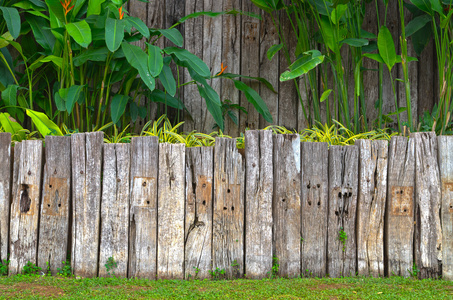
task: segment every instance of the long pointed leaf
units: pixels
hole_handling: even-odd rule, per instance
[[[120,46],[123,40],[124,36],[124,21],[115,19],[109,18],[106,19],[105,32],[105,40],[107,47],[111,52],[115,52]]]
[[[151,74],[148,68],[148,56],[140,47],[123,42],[122,45],[122,49],[124,53],[129,64],[138,71],[140,75],[142,80],[147,86],[151,91],[155,89],[155,79]]]
[[[6,7],[1,6],[0,9],[1,10],[3,14],[3,18],[5,19],[7,26],[8,29],[14,39],[15,39],[19,36],[21,28],[21,23],[19,14],[16,8]]]
[[[48,136],[46,135],[59,136],[63,136],[62,132],[61,131],[58,126],[47,117],[44,113],[38,112],[28,109],[26,109],[26,113],[32,120],[38,130],[43,137]]]
[[[70,36],[81,46],[85,48],[87,48],[91,42],[92,41],[91,30],[88,24],[85,20],[82,20],[82,21],[71,23],[66,24],[65,26]]]

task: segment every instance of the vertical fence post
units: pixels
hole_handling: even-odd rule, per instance
[[[11,179],[12,175],[11,168],[12,164],[11,141],[11,133],[0,133],[0,263],[8,259],[9,224],[10,211],[11,197]]]
[[[83,277],[96,277],[98,274],[98,254],[100,222],[100,216],[102,160],[103,140],[103,132],[89,133],[73,134],[71,142],[72,156],[72,180],[73,184],[72,189],[73,212],[72,235],[72,268],[75,275]]]
[[[243,276],[244,272],[244,184],[245,164],[242,156],[236,147],[236,139],[216,138],[214,166],[214,204],[213,227],[213,248],[212,252],[213,266],[213,270],[225,270],[225,274],[227,278],[238,278]]]
[[[331,277],[352,276],[356,275],[356,257],[357,253],[356,244],[356,217],[358,186],[358,146],[331,146],[329,152],[329,201],[328,224],[328,241],[327,272]]]
[[[213,147],[195,147],[186,149],[186,201],[185,224],[185,275],[186,279],[194,278],[201,279],[209,278],[209,272],[212,268],[211,258],[212,256],[212,221],[213,189],[213,170],[214,166]]]
[[[272,271],[272,208],[273,186],[273,165],[272,156],[273,146],[272,131],[257,131],[251,130],[245,133],[246,182],[245,210],[245,218],[246,222],[245,231],[245,252],[246,256],[245,263],[247,278],[255,279],[259,279],[263,278]]]
[[[130,144],[104,144],[103,183],[101,205],[101,229],[99,267],[99,276],[103,277],[111,275],[122,277],[127,277],[128,255],[129,218],[130,182]],[[117,266],[110,270],[110,269],[114,260]],[[109,266],[109,271],[106,267]]]
[[[160,279],[184,279],[184,237],[185,181],[185,144],[159,144],[159,164],[158,187],[158,248],[157,252],[158,256],[157,265],[157,277]]]
[[[410,137],[415,141],[415,178],[416,184],[415,195],[416,199],[415,222],[415,262],[417,267],[420,271],[419,278],[436,278],[440,276],[442,257],[442,231],[440,218],[441,200],[441,184],[438,163],[438,146],[436,134],[433,132],[426,132],[422,133],[412,133]]]
[[[273,206],[273,240],[274,254],[276,261],[278,258],[279,270],[278,275],[286,277],[296,277],[300,275],[301,243],[300,231],[301,205],[300,197],[301,179],[300,138],[298,134],[290,135],[274,135],[273,138],[274,187]]]
[[[14,275],[20,273],[24,265],[30,262],[36,265],[37,261],[37,255],[39,208],[40,197],[43,148],[42,141],[36,140],[29,140],[16,144],[15,148],[13,193],[13,201],[11,206],[10,237],[10,255],[9,274]]]
[[[57,268],[62,268],[62,262],[67,260],[69,229],[70,192],[71,182],[71,137],[46,136],[45,141],[45,154],[46,160],[44,169],[44,173],[40,222],[39,229],[38,265],[42,270],[46,270],[48,262],[52,276],[57,273]]]
[[[409,276],[413,266],[413,247],[414,217],[415,205],[414,201],[415,183],[415,153],[414,140],[399,136],[391,138],[389,149],[388,178],[388,184],[385,227],[385,255],[387,258],[387,265],[388,275],[403,276]]]
[[[358,272],[359,275],[379,277],[384,275],[384,222],[385,208],[387,196],[387,179],[388,157],[388,141],[383,141],[357,140],[355,144],[359,147],[359,168],[357,220],[357,250]]]
[[[302,142],[301,147],[302,166],[301,170],[302,174],[301,188],[302,192],[301,205],[302,210],[301,221],[301,236],[302,240],[301,247],[301,256],[302,274],[309,276],[323,277],[326,275],[327,259],[327,228],[328,206],[328,147],[327,143],[320,143]]]
[[[130,202],[129,253],[129,264],[128,277],[156,279],[157,271],[157,198],[158,156],[158,137],[152,136],[134,137],[131,141],[131,165],[130,182],[131,194]]]

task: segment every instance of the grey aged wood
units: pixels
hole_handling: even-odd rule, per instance
[[[352,276],[356,275],[357,244],[356,239],[356,218],[358,187],[358,146],[331,146],[329,152],[329,200],[328,223],[328,242],[327,265],[327,272],[331,277]],[[342,239],[340,237],[343,232],[346,236]]]
[[[272,224],[273,226],[272,211],[273,181],[273,162],[272,158],[273,144],[272,131],[256,131],[250,130],[245,133],[246,185],[245,206],[245,274],[247,274],[247,278],[260,279],[265,277],[272,272]]]
[[[389,145],[388,182],[385,227],[385,253],[388,275],[403,276],[409,276],[413,266],[413,249],[414,219],[415,203],[414,199],[415,193],[415,153],[414,140],[404,137],[398,136],[392,138]]]
[[[8,258],[9,225],[10,209],[11,201],[12,163],[11,140],[11,133],[0,133],[0,261],[2,262]]]
[[[245,163],[243,158],[236,147],[236,139],[216,138],[216,143],[214,155],[214,199],[213,214],[213,247],[212,252],[213,266],[213,270],[220,269],[224,269],[228,278],[238,278],[243,276],[244,272],[244,196],[244,187]]]
[[[438,139],[438,152],[442,191],[441,211],[442,231],[442,278],[446,280],[453,280],[453,152],[450,150],[453,149],[453,136],[440,136]]]
[[[355,144],[359,147],[359,169],[358,192],[357,219],[357,257],[358,265],[357,267],[359,275],[379,277],[384,276],[384,219],[387,194],[388,143],[387,141],[357,140]]]
[[[158,187],[158,222],[157,279],[184,279],[184,232],[185,198],[185,144],[164,144],[159,144],[159,164]]]
[[[67,260],[69,231],[69,218],[71,182],[71,137],[46,136],[45,141],[45,154],[46,160],[44,168],[42,195],[40,211],[41,212],[39,228],[38,265],[42,270],[46,270],[48,261],[52,275],[57,274],[57,269],[63,267],[63,262]]]
[[[129,216],[130,184],[130,166],[131,162],[130,151],[130,144],[104,144],[104,155],[102,191],[101,208],[101,235],[100,240],[99,271],[99,276],[104,277],[111,275],[122,277],[127,277],[128,257]],[[111,256],[116,263],[116,267],[111,270],[107,270],[106,265]]]
[[[303,275],[308,276],[325,277],[327,269],[327,227],[328,205],[328,147],[327,143],[317,143],[303,142],[301,145],[301,173],[301,212],[301,269]]]
[[[415,141],[415,180],[416,184],[415,195],[416,202],[415,219],[415,240],[414,244],[415,250],[415,261],[417,266],[420,271],[418,274],[419,278],[436,278],[441,275],[442,251],[442,232],[440,216],[441,202],[441,183],[438,162],[438,150],[437,137],[435,132],[425,132],[421,133],[413,133],[409,136]]]
[[[201,279],[210,278],[209,270],[212,270],[212,216],[213,194],[213,176],[214,160],[212,147],[195,147],[186,149],[186,163],[185,167],[186,189],[185,230],[185,255],[184,262],[186,279]]]
[[[10,253],[9,274],[14,275],[20,273],[24,265],[29,261],[35,265],[37,261],[38,231],[39,209],[43,151],[42,141],[38,140],[30,140],[15,144],[14,173],[13,189],[14,193],[11,207],[10,226]]]
[[[103,143],[103,132],[96,132],[94,133],[87,133],[73,134],[71,142],[72,172],[72,209],[73,213],[72,228],[72,247],[71,264],[74,275],[82,277],[96,277],[98,273],[98,255],[99,241],[100,219],[101,185],[101,171]]]
[[[130,220],[129,229],[129,263],[128,276],[131,278],[140,278],[155,279],[157,274],[157,205],[158,151],[158,137],[152,136],[134,137],[131,141],[131,160],[130,183],[131,194],[130,197],[130,212],[129,216]]]
[[[274,185],[273,206],[273,255],[278,259],[279,269],[278,275],[286,277],[296,277],[300,275],[301,259],[301,202],[300,198],[301,186],[301,174],[300,139],[298,134],[292,134],[290,135],[273,135],[273,142]]]

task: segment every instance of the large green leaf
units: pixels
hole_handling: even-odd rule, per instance
[[[168,54],[168,55],[172,55],[176,56],[177,59],[186,63],[196,72],[201,76],[207,78],[211,77],[210,71],[206,64],[199,58],[195,55],[184,49],[173,47],[169,47],[164,49],[164,52]]]
[[[64,23],[65,21],[65,12],[60,0],[45,0],[46,3],[49,8],[51,13],[61,22]],[[51,18],[52,20],[52,16],[50,16]]]
[[[151,101],[156,102],[162,103],[171,107],[182,110],[182,109],[186,109],[184,105],[180,99],[170,96],[169,94],[157,89],[150,93],[149,97]]]
[[[128,102],[130,98],[130,96],[117,94],[113,97],[110,108],[112,122],[115,124],[119,121],[121,117],[124,113]]]
[[[27,21],[32,29],[34,38],[46,51],[48,55],[52,54],[55,43],[55,37],[49,28],[49,23],[46,19],[32,15],[27,15]]]
[[[365,46],[369,44],[369,42],[367,39],[359,38],[348,38],[343,40],[339,43],[344,44],[348,44],[349,46],[356,47],[361,47]]]
[[[268,3],[268,1],[262,0],[251,0],[252,3],[259,8],[262,9],[268,13],[272,13],[273,9]]]
[[[204,86],[197,84],[198,89],[201,96],[205,99],[206,103],[206,107],[213,117],[215,121],[219,127],[223,132],[224,128],[224,123],[221,106],[219,97],[217,93],[209,86]]]
[[[285,81],[293,79],[301,76],[307,73],[318,65],[324,61],[324,55],[319,55],[319,51],[317,52],[311,52],[313,53],[305,52],[308,53],[297,60],[290,66],[290,70],[282,73],[280,77],[280,81]]]
[[[390,31],[389,30],[386,26],[381,26],[378,36],[378,42],[377,40],[378,45],[379,53],[382,58],[384,62],[387,66],[390,71],[396,63],[396,52],[394,43],[393,38]]]
[[[4,102],[6,106],[16,106],[17,102],[17,93],[19,86],[17,85],[8,85],[5,90],[4,89],[1,93],[1,97]]]
[[[87,16],[94,15],[98,15],[101,13],[102,3],[103,3],[107,0],[89,0],[88,3]]]
[[[70,36],[81,46],[85,48],[87,48],[91,42],[92,41],[91,30],[88,24],[85,20],[82,20],[82,21],[71,23],[66,24],[65,26]]]
[[[106,19],[105,32],[105,40],[107,47],[111,52],[115,52],[120,46],[123,40],[124,36],[124,24],[123,20],[120,20],[109,18]]]
[[[21,22],[19,14],[16,8],[0,6],[0,10],[2,11],[4,20],[6,21],[7,27],[13,38],[15,39],[19,36],[21,28]]]
[[[163,67],[163,59],[161,51],[161,48],[150,44],[146,44],[148,45],[148,67],[150,72],[153,77],[157,77],[161,72]]]
[[[175,28],[170,28],[172,29],[160,29],[159,31],[168,39],[177,46],[179,47],[183,47],[183,41],[184,43],[183,37],[179,31]]]
[[[150,36],[149,30],[145,23],[140,19],[138,18],[129,16],[125,19],[129,24],[137,29],[144,37],[148,39]]]
[[[374,60],[380,63],[384,63],[384,60],[382,58],[380,54],[376,53],[364,53],[363,56]]]
[[[14,72],[13,60],[8,48],[6,46],[1,48],[0,49],[0,57],[2,57],[0,60],[0,82],[3,86],[7,86],[14,83],[15,82],[13,76],[11,73],[12,70]],[[6,45],[10,44],[9,43],[5,41]],[[0,42],[2,42],[1,38]]]
[[[269,61],[271,61],[273,57],[277,52],[278,54],[278,52],[281,48],[282,50],[283,44],[276,44],[278,45],[273,45],[272,48],[271,46],[267,52],[267,57]]]
[[[422,15],[417,17],[416,17],[409,22],[405,28],[406,37],[408,37],[412,35],[416,32],[423,28],[426,24],[432,20],[432,19],[429,15],[425,14]]]
[[[247,79],[256,80],[262,83],[270,90],[275,93],[277,93],[277,92],[274,88],[270,82],[265,79],[261,77],[255,77],[237,74],[231,73],[222,73],[222,74],[217,76],[217,77],[233,79],[234,78],[243,78]]]
[[[16,137],[13,139],[20,141],[24,139],[26,134],[25,133],[22,126],[7,113],[0,113],[0,122],[1,126],[5,132],[7,132]]]
[[[148,68],[148,56],[140,47],[133,45],[128,44],[127,42],[122,42],[122,49],[124,53],[129,64],[138,71],[140,75],[142,80],[147,86],[151,91],[155,89],[155,79],[151,74]]]
[[[158,77],[165,89],[167,93],[171,95],[171,96],[175,96],[176,92],[176,82],[172,73],[172,71],[169,65],[171,58],[164,63],[162,71],[159,75]]]
[[[82,95],[83,90],[83,86],[78,85],[74,85],[69,88],[68,88],[67,92],[66,97],[62,98],[65,100],[66,112],[67,110],[69,116],[72,112],[73,108],[75,104],[79,99]],[[59,95],[62,96],[62,94]]]
[[[335,39],[334,28],[330,22],[328,17],[322,16],[321,16],[320,20],[321,20],[320,24],[322,29],[324,42],[329,48],[331,50],[335,52],[338,46]]]
[[[347,10],[348,6],[344,4],[340,4],[332,11],[331,16],[331,20],[333,24],[338,24],[343,16]]]
[[[256,91],[244,83],[240,81],[236,80],[233,80],[236,88],[241,91],[245,94],[246,98],[254,107],[257,111],[257,112],[261,114],[268,123],[273,123],[273,119],[272,116],[269,111],[267,106],[263,100]]]
[[[42,136],[44,137],[48,135],[57,136],[63,136],[63,135],[58,126],[52,121],[43,113],[35,111],[28,109],[26,109],[26,113],[32,120],[34,124]]]
[[[430,1],[434,1],[432,0],[411,0],[412,4],[413,4],[421,10],[426,12],[432,15],[432,13]]]
[[[74,57],[73,62],[75,66],[80,66],[89,60],[92,61],[105,61],[109,52],[109,50],[105,47],[101,47],[103,48],[91,49],[85,50],[85,51],[78,55],[79,56]]]

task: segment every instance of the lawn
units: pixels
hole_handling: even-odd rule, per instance
[[[364,299],[453,299],[453,283],[441,280],[416,280],[397,277],[385,278],[342,278],[336,279],[326,278],[318,279],[300,278],[296,279],[232,280],[195,280],[189,281],[161,280],[155,281],[147,280],[106,278],[82,279],[40,276],[18,276],[0,278],[0,299],[48,299],[52,298],[73,299],[212,299]]]

